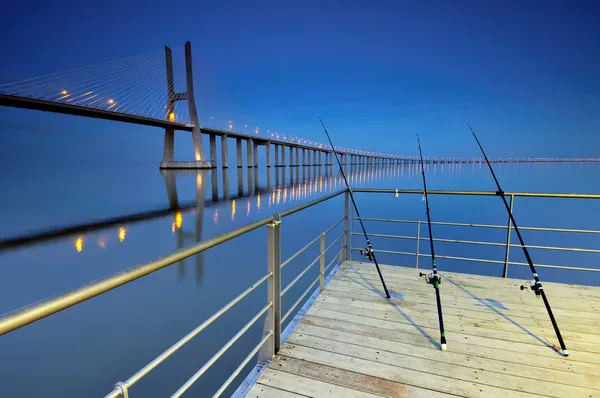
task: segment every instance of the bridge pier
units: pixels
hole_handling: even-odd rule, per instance
[[[258,170],[258,160],[259,162],[258,155],[258,142],[254,141],[253,140],[254,145],[253,146],[253,161],[255,170]]]
[[[252,139],[248,139],[246,140],[247,158],[247,168],[252,168],[253,166],[252,156],[253,152],[253,143]]]
[[[216,142],[216,137],[215,135],[211,135],[209,136],[210,150],[210,160],[211,168],[216,168],[217,166]]]
[[[236,138],[236,142],[237,162],[237,167],[242,169],[243,165],[242,146],[242,142],[241,138]]]
[[[282,145],[281,149],[282,161],[282,167],[285,167],[286,165],[286,160],[285,149],[286,149],[285,145]]]
[[[228,144],[227,140],[228,136],[225,134],[221,136],[221,146],[222,164],[222,168],[228,168]]]
[[[267,142],[265,145],[266,160],[266,164],[267,168],[270,168],[271,166],[271,161],[270,150],[271,146],[270,142]]]
[[[279,167],[280,166],[279,159],[279,146],[278,144],[274,144],[274,151],[275,163],[275,167]]]

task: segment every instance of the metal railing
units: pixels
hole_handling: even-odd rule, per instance
[[[510,219],[507,214],[507,225],[497,225],[449,222],[432,222],[431,225],[493,229],[503,229],[507,231],[506,240],[502,242],[465,240],[434,238],[434,242],[503,247],[505,248],[504,260],[451,256],[436,253],[436,258],[463,261],[499,264],[503,265],[503,277],[508,277],[508,265],[530,266],[524,262],[510,261],[510,249],[514,247],[521,248],[520,244],[511,243],[511,233],[514,229]],[[421,225],[427,221],[419,220],[401,220],[361,217],[363,221],[409,224],[416,224],[416,236],[380,234],[370,233],[370,237],[375,237],[416,241],[416,247],[415,252],[384,250],[376,250],[377,252],[396,255],[415,256],[415,267],[419,268],[419,257],[431,257],[431,255],[420,251],[420,242],[424,240],[429,241],[429,237],[421,237]],[[600,195],[588,194],[523,193],[517,192],[505,192],[505,196],[509,197],[510,210],[513,211],[516,197],[587,199],[600,199]],[[520,231],[538,231],[572,233],[600,234],[600,230],[535,227],[526,227],[520,226]],[[529,249],[533,249],[587,253],[600,253],[600,249],[577,248],[534,245],[525,245]],[[428,191],[428,195],[435,195],[497,196],[497,192],[489,191]],[[418,190],[364,189],[355,189],[354,192],[405,194],[416,194],[420,195],[424,192]],[[536,263],[536,267],[595,272],[600,272],[600,268],[580,267],[575,266],[542,264]],[[350,258],[352,260],[352,251],[358,251],[362,250],[351,245]],[[362,234],[350,232],[350,243],[353,236],[362,236]],[[359,220],[350,213],[351,221]]]
[[[178,397],[191,387],[229,348],[266,314],[266,327],[261,339],[217,391],[215,396],[220,396],[255,355],[259,353],[259,360],[266,361],[272,359],[281,346],[281,331],[282,325],[298,306],[314,288],[319,281],[321,291],[325,285],[325,276],[330,267],[344,259],[348,244],[348,212],[344,212],[344,217],[329,227],[301,249],[282,263],[281,258],[281,227],[283,218],[341,195],[345,193],[345,208],[348,209],[348,191],[342,190],[255,222],[235,230],[177,251],[159,259],[131,267],[115,274],[83,286],[70,292],[36,303],[0,317],[0,336],[49,316],[176,263],[183,259],[210,249],[264,226],[267,230],[267,273],[252,284],[245,290],[124,382],[118,382],[113,390],[105,397],[128,397],[130,388],[255,290],[267,282],[268,297],[265,306],[257,313],[195,373],[171,396]],[[282,291],[281,286],[281,269],[318,242],[320,242],[320,251],[318,256],[293,279]],[[321,265],[319,274],[281,319],[281,298],[302,278],[310,271],[317,262]],[[326,236],[336,227],[344,222],[344,232],[336,238],[327,247]],[[329,264],[325,265],[325,255],[343,238],[342,247]]]
[[[174,393],[172,397],[179,397],[187,390],[237,341],[266,314],[266,322],[262,337],[217,391],[214,396],[220,396],[231,384],[244,368],[257,354],[260,364],[272,359],[281,346],[282,326],[312,291],[324,290],[325,276],[332,266],[348,258],[352,260],[352,251],[361,249],[351,247],[352,236],[360,234],[352,233],[353,216],[347,190],[342,190],[247,225],[238,229],[174,252],[162,258],[132,267],[64,294],[28,306],[0,317],[0,336],[131,282],[190,257],[262,227],[267,227],[267,272],[232,300],[124,382],[118,382],[106,398],[128,397],[130,388],[246,297],[267,282],[267,300],[264,306],[195,373]],[[343,218],[333,224],[285,260],[281,261],[281,225],[284,218],[343,194],[345,198]],[[472,224],[449,222],[433,222],[432,224],[459,227],[507,229],[507,236],[505,242],[493,242],[437,238],[433,241],[460,244],[505,247],[504,260],[471,258],[441,255],[436,257],[457,260],[504,264],[503,276],[508,277],[508,265],[528,265],[524,263],[509,261],[510,248],[520,246],[509,242],[513,227],[509,222],[505,225]],[[415,256],[415,267],[419,267],[419,258],[430,255],[420,251],[420,242],[429,238],[421,236],[421,220],[398,220],[375,218],[361,218],[365,221],[410,224],[416,224],[416,236],[381,234],[370,234],[374,237],[416,241],[416,252],[376,250],[381,253]],[[319,254],[282,289],[281,284],[281,270],[317,243],[319,241]],[[282,298],[319,263],[319,273],[282,317]],[[600,199],[600,195],[516,193],[506,192],[512,208],[516,197]],[[496,196],[496,192],[480,191],[427,191],[432,195]],[[521,230],[600,234],[600,230],[521,227]],[[530,245],[532,249],[593,253],[600,253],[600,249],[591,249]],[[420,190],[355,189],[354,193],[423,194]],[[541,267],[583,271],[600,272],[600,269],[567,266],[535,264]],[[343,233],[335,238],[328,244],[326,236],[343,222]],[[326,264],[326,254],[341,241],[341,248],[330,262]]]

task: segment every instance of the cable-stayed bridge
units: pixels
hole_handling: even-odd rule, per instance
[[[164,152],[160,168],[216,168],[218,164],[217,137],[221,139],[221,167],[228,168],[228,138],[236,139],[237,167],[243,167],[242,142],[246,147],[247,167],[258,167],[258,151],[260,146],[265,146],[266,166],[308,166],[333,165],[332,148],[328,145],[284,134],[266,132],[246,125],[242,131],[229,120],[220,120],[214,117],[201,118],[198,114],[194,94],[191,45],[188,41],[184,47],[185,56],[183,61],[173,57],[173,51],[168,47],[161,51],[98,64],[0,85],[0,106],[46,111],[164,128]],[[365,165],[411,163],[417,162],[416,157],[404,157],[400,155],[377,153],[343,147],[336,147],[342,164]],[[174,161],[175,131],[191,132],[195,158],[190,161]],[[574,159],[556,158],[521,158],[517,159],[494,159],[493,162],[511,163],[522,162],[579,162],[600,161],[600,159],[578,158]],[[442,158],[426,158],[427,163],[465,163],[482,162],[482,159]],[[203,134],[209,138],[209,158],[204,147]],[[274,146],[274,158],[270,155]],[[290,160],[285,160],[288,151]]]

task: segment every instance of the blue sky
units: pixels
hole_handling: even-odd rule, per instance
[[[223,109],[241,110],[245,122],[321,141],[325,139],[312,110],[318,109],[338,145],[413,155],[418,154],[413,132],[420,132],[426,156],[479,156],[478,150],[463,121],[472,123],[491,156],[598,156],[600,121],[600,28],[596,22],[600,14],[600,3],[592,1],[356,1],[334,2],[321,1],[195,2],[62,2],[59,7],[44,2],[11,2],[3,9],[1,50],[6,58],[0,66],[0,83],[162,49],[165,44],[177,46],[190,39],[194,50],[196,96],[214,96]],[[3,110],[0,114],[13,119],[13,123],[73,128],[69,118]],[[161,130],[119,124],[113,128],[124,132],[150,129],[157,143],[162,141]],[[77,121],[76,128],[106,128],[99,121]]]

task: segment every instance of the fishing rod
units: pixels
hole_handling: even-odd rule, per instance
[[[361,226],[367,245],[366,249],[360,251],[364,258],[374,262],[380,279],[387,298],[391,298],[378,263],[369,238],[362,220],[356,203],[354,197],[352,189],[349,184],[331,138],[319,114],[315,111],[316,114],[322,126],[329,141],[335,158],[346,185],[354,208]]]
[[[434,246],[430,213],[424,166],[423,156],[419,136],[417,133],[417,139],[419,148],[421,169],[423,181],[425,202],[426,202],[426,211],[428,223],[430,247],[432,262],[432,272],[429,274],[419,273],[419,277],[425,277],[426,282],[433,285],[436,294],[436,298],[440,331],[441,347],[442,351],[446,351],[447,347],[444,328],[441,301],[439,289],[439,285],[441,284],[441,278],[438,274],[437,270]]]
[[[530,284],[529,288],[534,292],[537,297],[542,297],[550,319],[561,347],[562,353],[565,357],[569,355],[565,344],[547,298],[532,260],[519,230],[504,193],[494,172],[490,162],[479,140],[471,126],[467,122],[467,125],[478,144],[496,184],[498,189],[497,194],[502,198],[511,221],[520,242],[523,251],[533,276],[533,279],[528,283]],[[525,286],[521,285],[521,290],[529,289]]]

